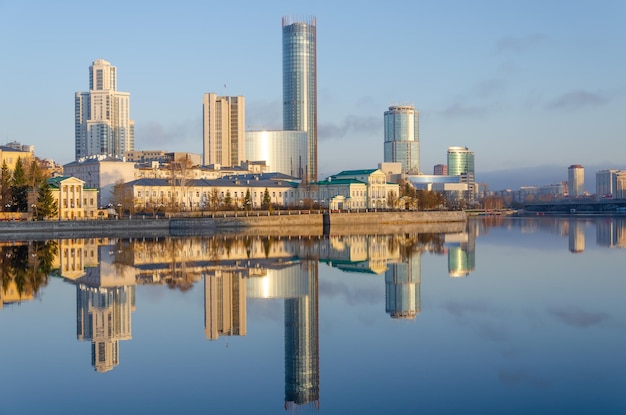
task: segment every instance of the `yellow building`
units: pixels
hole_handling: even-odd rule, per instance
[[[6,163],[6,164],[10,171],[14,171],[16,164],[18,159],[21,159],[24,168],[28,169],[31,163],[34,156],[32,152],[20,150],[11,147],[5,146],[0,146],[0,165]]]
[[[84,187],[85,182],[77,178],[64,176],[48,179],[53,197],[57,203],[58,211],[56,218],[62,220],[87,219],[98,219],[98,203],[97,205],[98,190]]]

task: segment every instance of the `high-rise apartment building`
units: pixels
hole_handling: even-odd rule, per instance
[[[122,158],[125,151],[134,150],[134,123],[130,118],[130,93],[117,91],[117,68],[104,59],[98,59],[93,62],[89,69],[89,92],[76,92],[75,97],[75,160],[91,156],[106,156],[118,158]]]
[[[433,168],[433,174],[442,176],[440,175],[447,176],[448,174],[448,169],[447,165],[441,164],[435,164]]]
[[[287,17],[282,18],[283,68],[283,130],[289,130],[306,131],[308,135],[307,144],[307,158],[305,180],[309,182],[316,181],[318,176],[317,147],[317,70],[316,47],[316,19],[312,17],[301,21]]]
[[[570,197],[582,196],[584,193],[584,167],[581,165],[571,165],[568,169],[568,193]]]
[[[403,173],[417,174],[420,170],[419,118],[419,113],[415,110],[413,106],[391,106],[384,114],[384,162],[398,162],[402,163],[402,169]]]
[[[474,165],[474,152],[469,150],[467,147],[462,147],[454,146],[448,148],[447,157],[447,165],[448,175],[452,176],[463,175],[467,175],[469,181],[473,183],[475,174]]]
[[[218,96],[214,93],[206,93],[203,97],[203,164],[218,164],[222,166],[238,166],[241,161],[245,161],[244,147],[245,135],[245,98],[241,96]]]

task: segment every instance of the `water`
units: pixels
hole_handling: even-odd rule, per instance
[[[622,219],[493,218],[470,222],[465,232],[287,238],[233,235],[214,238],[166,238],[147,240],[65,240],[42,242],[6,243],[0,247],[3,306],[0,310],[2,414],[78,413],[171,413],[268,414],[317,412],[321,414],[384,413],[626,414],[626,254],[626,222]]]

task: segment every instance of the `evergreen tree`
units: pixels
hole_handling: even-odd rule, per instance
[[[248,211],[250,210],[252,206],[252,202],[250,190],[248,189],[247,189],[244,200],[244,208],[247,212]]]
[[[1,167],[0,174],[0,199],[1,204],[0,209],[1,211],[7,210],[6,205],[11,203],[11,186],[12,174],[7,165],[5,160]]]
[[[25,170],[21,158],[18,158],[13,174],[11,185],[11,205],[12,203],[11,211],[26,212],[28,209],[28,185]]]
[[[41,186],[46,179],[46,175],[44,171],[40,168],[39,161],[35,158],[33,158],[28,170],[27,178],[27,182],[30,189],[36,191],[39,186]]]
[[[265,188],[262,201],[262,207],[265,209],[269,208],[271,203],[271,199],[270,194],[267,188]]]
[[[229,190],[228,189],[225,195],[224,202],[224,203],[227,208],[231,208],[232,202],[232,198]]]
[[[46,181],[38,188],[38,195],[37,199],[35,217],[39,220],[56,216],[58,213],[58,207],[57,203],[52,194],[49,183]]]

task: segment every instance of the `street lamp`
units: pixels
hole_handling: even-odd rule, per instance
[[[34,213],[34,215],[33,220],[37,220],[37,206],[36,204],[32,204],[31,207]]]
[[[122,215],[122,205],[123,204],[119,203],[117,205],[118,211],[119,209],[118,218],[121,219]]]

